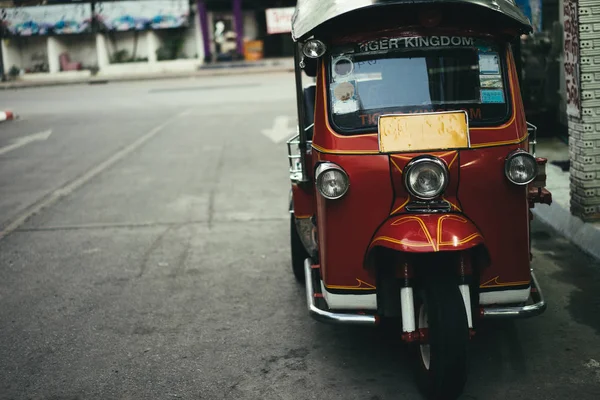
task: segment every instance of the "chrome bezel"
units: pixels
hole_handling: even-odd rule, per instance
[[[520,186],[524,186],[534,181],[538,174],[538,166],[535,157],[528,152],[522,149],[518,149],[510,153],[507,157],[505,161],[504,171],[507,178],[510,182],[516,185]],[[525,182],[521,183],[522,182],[516,182],[510,177],[509,172],[509,165],[510,161],[516,157],[521,155],[527,157],[532,158],[534,167],[534,172],[533,177],[529,180]]]
[[[302,47],[302,53],[307,57],[313,59],[317,59],[321,57],[326,53],[327,49],[327,47],[324,42],[321,41],[317,39],[309,39]],[[315,57],[307,52],[307,48],[310,43],[319,43],[322,49],[322,52]]]
[[[354,71],[354,64],[350,58],[346,56],[342,55],[335,58],[335,59],[332,63],[332,67],[331,69],[333,73],[336,77],[343,78],[344,78],[351,75]],[[350,64],[350,69],[348,73],[344,74],[338,74],[335,70],[335,68],[338,62],[340,62],[341,61],[348,61]]]
[[[414,159],[409,162],[405,169],[404,174],[404,183],[407,190],[412,196],[418,199],[428,201],[433,200],[440,197],[445,191],[449,183],[449,174],[448,169],[445,163],[439,159],[435,157],[429,156],[423,156]],[[444,181],[442,186],[434,196],[424,196],[415,192],[411,187],[409,183],[409,178],[412,170],[416,166],[424,163],[430,163],[434,164],[438,166],[442,169],[444,177]]]
[[[344,196],[348,192],[350,185],[350,181],[348,175],[341,167],[336,164],[328,162],[325,162],[318,165],[316,169],[315,176],[315,184],[320,194],[325,198],[331,200],[335,200],[340,198]],[[323,173],[331,170],[337,170],[344,174],[348,183],[346,188],[343,193],[339,195],[334,197],[328,196],[323,193],[321,189],[321,184]]]

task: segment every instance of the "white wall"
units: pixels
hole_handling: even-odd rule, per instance
[[[82,62],[84,69],[98,64],[98,57],[96,49],[96,40],[94,35],[78,35],[76,36],[69,36],[61,37],[61,41],[65,47],[65,49],[69,54],[71,61]]]
[[[204,57],[199,57],[201,52],[199,45],[198,47],[197,36],[195,26],[193,26],[186,30],[185,35],[185,40],[183,48],[183,51],[187,58],[202,58]]]
[[[63,73],[67,76],[67,72],[60,72],[59,54],[64,51],[68,52],[72,61],[81,62],[84,68],[99,66],[101,75],[104,68],[104,75],[109,75],[163,72],[192,71],[202,64],[204,57],[203,51],[202,34],[197,16],[195,16],[193,23],[189,28],[185,30],[183,51],[188,58],[187,60],[180,60],[156,62],[156,51],[162,44],[166,32],[158,31],[138,32],[136,58],[147,58],[148,62],[108,64],[115,51],[126,50],[129,58],[133,54],[135,32],[117,32],[109,34],[29,37],[14,38],[1,41],[2,49],[5,60],[5,73],[14,65],[21,69],[31,68],[37,63],[43,63],[49,66],[51,74]],[[256,29],[255,23],[248,16],[245,25],[245,30],[254,36]],[[43,79],[43,74],[32,78]],[[35,56],[42,59],[34,60]]]
[[[135,40],[135,32],[114,32],[116,33],[106,34],[105,38],[109,59],[110,60],[115,52],[121,50],[127,50],[128,57],[133,57],[133,52]],[[147,32],[138,32],[138,40],[137,45],[136,58],[148,58],[149,54],[148,55]]]
[[[46,37],[24,37],[20,38],[16,38],[6,39],[2,41],[5,68],[7,73],[13,65],[23,69],[32,68],[35,64],[42,63],[48,64],[47,48]]]
[[[250,40],[257,39],[258,35],[258,25],[255,16],[255,12],[244,12],[244,22],[243,20],[244,27],[244,38]]]
[[[105,67],[110,64],[108,51],[107,46],[107,41],[105,35],[98,33],[95,37],[96,47],[96,51],[97,55],[96,58],[98,62],[98,68],[100,69]]]
[[[2,46],[0,50],[3,52],[4,64],[4,73],[8,74],[13,65],[19,68],[22,68],[22,62],[21,57],[20,50],[15,40],[0,40],[1,46]]]
[[[50,36],[52,37],[48,37],[46,42],[47,46],[48,61],[50,73],[57,73],[61,71],[60,64],[59,55],[67,50],[67,49],[63,42],[61,37],[54,37]]]
[[[183,34],[184,41],[182,51],[186,59],[197,59],[201,51],[198,47],[196,31],[192,28],[186,30]],[[166,31],[158,31],[154,31],[157,38],[157,49],[163,46],[168,38],[172,35],[175,36],[179,34],[175,32],[170,33]]]
[[[196,50],[197,58],[200,60],[204,60],[205,55],[204,50],[202,29],[200,24],[199,17],[198,13],[196,11],[193,18],[193,29],[191,28],[193,32],[195,38]]]

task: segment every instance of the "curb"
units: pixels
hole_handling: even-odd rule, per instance
[[[571,214],[570,210],[554,202],[551,206],[543,205],[537,205],[533,210],[534,215],[543,223],[549,226],[572,242],[577,247],[589,255],[600,260],[600,226],[595,227],[590,223],[585,223],[579,218]]]
[[[15,119],[16,117],[14,113],[10,111],[0,111],[0,122],[6,121]]]
[[[205,67],[195,71],[191,71],[184,73],[159,73],[126,75],[104,76],[95,76],[90,78],[59,81],[16,81],[8,83],[0,83],[0,91],[31,88],[74,85],[83,84],[103,84],[111,82],[129,82],[147,80],[174,79],[217,76],[223,76],[239,74],[265,74],[281,72],[294,72],[293,67],[277,65],[271,66],[249,67]]]

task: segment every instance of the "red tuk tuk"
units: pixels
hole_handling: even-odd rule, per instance
[[[518,49],[520,35],[531,32],[530,23],[512,0],[396,1],[358,0],[298,0],[293,20],[299,134],[288,141],[292,187],[290,200],[292,271],[305,285],[309,315],[322,322],[374,326],[386,319],[402,321],[401,339],[414,347],[421,386],[429,398],[456,398],[466,383],[468,343],[480,318],[514,318],[540,315],[547,307],[531,267],[530,234],[531,209],[537,203],[551,204],[551,195],[545,188],[545,159],[535,157],[535,127],[526,122],[519,84]]]

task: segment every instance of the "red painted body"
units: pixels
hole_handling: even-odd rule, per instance
[[[313,216],[315,212],[315,190],[314,186],[300,186],[297,184],[293,184],[292,187],[293,209],[295,218],[309,218]]]
[[[422,253],[446,251],[456,251],[467,250],[484,242],[483,236],[472,222],[462,215],[453,213],[443,214],[422,214],[418,215],[408,214],[393,217],[387,220],[377,231],[370,245],[369,250],[377,246],[384,246],[398,251],[412,253]]]
[[[333,162],[346,170],[350,180],[350,188],[344,197],[336,200],[326,200],[315,190],[294,188],[293,193],[296,213],[304,215],[310,213],[316,216],[318,234],[321,277],[326,288],[351,292],[377,287],[374,270],[365,266],[366,255],[376,246],[386,247],[400,252],[419,253],[467,250],[476,246],[484,246],[491,260],[480,272],[480,285],[483,290],[507,286],[528,285],[530,281],[529,216],[528,193],[527,187],[514,185],[505,177],[504,166],[506,157],[517,148],[528,150],[526,121],[512,53],[508,48],[507,59],[511,97],[511,117],[501,126],[470,129],[471,149],[421,153],[380,154],[376,132],[352,136],[346,136],[336,133],[329,124],[325,68],[323,64],[318,74],[315,120],[312,149],[311,174],[317,164],[324,161]],[[410,214],[405,208],[410,199],[402,178],[402,171],[410,160],[421,154],[430,154],[443,160],[449,168],[450,181],[444,197],[452,206],[451,213],[429,214]]]

